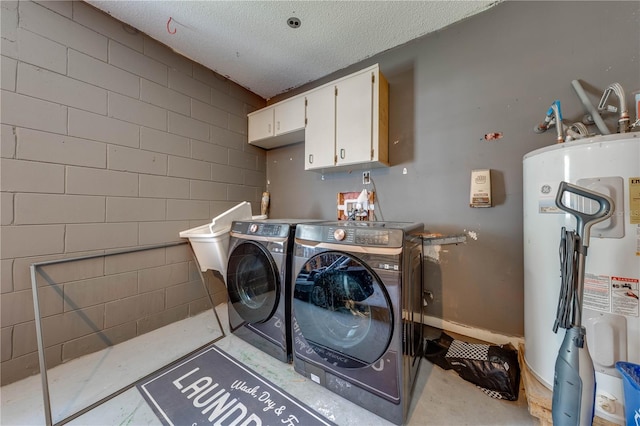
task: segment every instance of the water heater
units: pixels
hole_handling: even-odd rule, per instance
[[[640,132],[599,136],[550,146],[525,154],[523,161],[523,169],[525,325],[525,360],[530,370],[550,390],[553,385],[555,361],[565,332],[560,328],[556,335],[553,330],[561,283],[559,249],[562,226],[571,231],[576,229],[575,217],[560,210],[555,205],[555,199],[560,181],[566,181],[607,195],[615,201],[615,211],[611,218],[592,227],[585,268],[582,324],[586,326],[588,345],[596,372],[596,416],[620,424],[625,424],[623,387],[621,378],[615,367],[615,361],[625,361],[640,364],[640,216]],[[577,210],[590,212],[589,200],[569,200]]]

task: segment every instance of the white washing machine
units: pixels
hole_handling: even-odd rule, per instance
[[[319,384],[349,400],[394,423],[401,424],[405,422],[422,353],[422,288],[422,223],[340,221],[297,225],[294,246],[293,325],[294,369]]]
[[[620,424],[625,423],[623,386],[621,377],[614,364],[619,360],[640,364],[640,310],[638,301],[640,276],[640,133],[628,133],[601,136],[549,146],[526,154],[523,161],[524,195],[525,339],[525,359],[529,368],[545,386],[551,389],[553,385],[555,362],[565,332],[561,328],[556,335],[552,330],[556,314],[561,281],[559,251],[561,228],[576,230],[575,216],[562,212],[554,206],[559,182],[564,181],[608,195],[615,201],[614,215],[609,219],[592,227],[585,267],[584,305],[582,323],[586,327],[588,347],[596,369],[596,416]],[[566,204],[577,210],[593,213],[593,207],[576,199]]]

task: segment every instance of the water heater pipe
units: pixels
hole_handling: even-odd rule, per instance
[[[576,122],[568,126],[565,127],[565,132],[567,135],[566,140],[569,141],[579,139],[581,139],[585,137],[590,136],[589,132],[587,128],[582,122]]]
[[[551,105],[548,110],[545,117],[543,122],[538,124],[534,128],[534,132],[538,133],[542,133],[546,131],[550,127],[555,124],[557,131],[557,143],[561,143],[564,142],[562,115],[561,108],[559,100],[555,100]]]
[[[590,101],[587,96],[579,81],[574,79],[571,83],[573,88],[580,99],[585,109],[591,116],[599,130],[602,135],[609,134],[611,133],[597,110]]]
[[[606,102],[611,92],[615,93],[618,98],[620,105],[619,109],[619,113],[620,113],[618,122],[619,124],[618,133],[625,133],[629,132],[629,123],[630,121],[628,111],[626,104],[626,100],[625,93],[622,87],[619,83],[612,83],[604,92],[598,106],[598,110],[603,110],[607,108]]]

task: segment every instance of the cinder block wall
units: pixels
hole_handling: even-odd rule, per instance
[[[264,106],[266,101],[223,77],[175,53],[141,33],[82,2],[1,1],[1,227],[1,381],[3,385],[39,372],[29,267],[32,263],[180,241],[179,232],[202,224],[241,201],[250,201],[256,213],[265,183],[265,152],[247,144],[247,113]],[[39,294],[47,358],[51,366],[103,347],[106,341],[117,343],[211,307],[187,245],[55,265],[42,268],[56,285],[39,280]],[[218,303],[226,297],[222,281],[207,273],[207,284]]]

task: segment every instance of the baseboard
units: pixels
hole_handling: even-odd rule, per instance
[[[524,344],[524,338],[519,336],[513,336],[505,335],[482,329],[477,328],[431,316],[424,316],[424,324],[447,331],[449,331],[483,341],[499,345],[510,343],[516,348],[518,348],[520,344]]]

